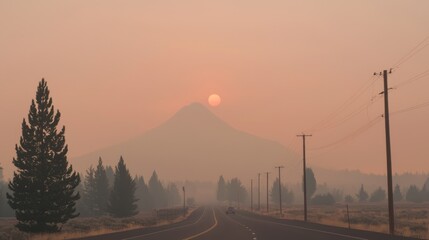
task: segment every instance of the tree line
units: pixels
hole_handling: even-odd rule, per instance
[[[111,166],[104,166],[101,158],[99,158],[98,164],[95,169],[91,166],[86,172],[82,189],[82,202],[79,207],[80,212],[85,212],[85,215],[92,216],[110,215],[116,217],[128,217],[137,214],[137,210],[144,211],[149,211],[153,209],[157,209],[175,206],[181,203],[181,199],[179,191],[176,184],[170,183],[165,188],[158,177],[156,171],[154,171],[147,185],[142,176],[136,176],[132,178],[126,166],[123,158],[121,156],[113,174]]]
[[[366,192],[363,183],[355,195],[348,194],[344,196],[343,190],[335,189],[328,190],[326,184],[322,185],[318,185],[313,171],[310,167],[306,169],[307,183],[307,189],[308,205],[332,205],[339,202],[350,203],[367,203],[365,202],[374,203],[381,202],[387,200],[387,193],[383,188],[379,187],[370,193]],[[410,185],[405,192],[405,194],[403,194],[399,185],[397,184],[394,189],[393,196],[394,201],[404,201],[418,203],[425,202],[429,202],[429,178],[428,178],[421,189],[415,185]],[[236,200],[236,191],[233,191],[230,185],[233,182],[237,182],[238,179],[233,179],[234,181],[226,182],[222,175],[221,177],[220,175],[217,186],[217,200],[221,202]],[[269,201],[273,204],[279,204],[279,180],[277,177],[272,184],[269,191]],[[281,185],[282,203],[285,204],[293,204],[295,200],[294,192],[284,184]]]
[[[154,171],[148,185],[141,176],[132,178],[124,160],[121,156],[115,169],[109,166],[104,166],[101,157],[96,168],[90,167],[87,171],[82,182],[80,174],[76,172],[67,160],[68,146],[65,140],[65,127],[58,129],[61,113],[55,109],[46,80],[42,79],[38,85],[35,98],[31,103],[27,119],[23,119],[21,127],[22,133],[18,143],[15,147],[16,155],[13,160],[16,170],[10,183],[5,183],[2,178],[2,169],[0,165],[0,215],[15,215],[17,222],[16,226],[19,230],[27,232],[53,232],[60,231],[63,225],[71,219],[78,217],[81,211],[87,215],[97,216],[109,214],[114,217],[126,217],[136,215],[139,210],[148,210],[178,204],[181,199],[176,185],[170,184],[165,188]]]
[[[225,181],[224,177],[220,176],[219,178],[217,191],[216,196],[217,196],[217,200],[222,202],[227,201],[231,204],[235,202],[239,207],[240,202],[241,203],[245,203],[247,201],[248,193],[246,189],[238,178],[232,178],[231,180]]]

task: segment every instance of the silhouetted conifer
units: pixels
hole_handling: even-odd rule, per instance
[[[423,202],[423,198],[421,193],[422,193],[416,185],[411,185],[406,193],[406,200],[412,202],[419,203]]]
[[[86,207],[87,214],[91,215],[91,216],[95,214],[95,201],[96,195],[94,173],[94,169],[91,165],[90,167],[86,172],[84,179],[83,194],[82,199]]]
[[[306,180],[307,200],[309,201],[316,191],[317,187],[317,181],[316,181],[314,173],[312,169],[310,168],[306,168]]]
[[[149,189],[142,176],[135,179],[137,179],[136,182],[137,186],[136,195],[139,200],[138,201],[138,205],[140,210],[147,211],[153,209],[153,205],[152,198],[150,194]]]
[[[371,195],[370,200],[370,202],[377,202],[384,201],[386,198],[386,191],[384,190],[380,187],[374,191]]]
[[[2,168],[0,164],[0,181],[3,181],[3,166]]]
[[[356,193],[356,196],[359,202],[365,202],[367,201],[369,197],[368,193],[364,190],[363,184],[362,184],[360,189],[358,193],[357,195]]]
[[[94,176],[95,196],[94,198],[95,202],[95,212],[97,215],[101,215],[106,214],[108,209],[109,195],[110,191],[109,188],[109,184],[105,167],[103,165],[101,157],[100,156],[99,161],[97,167],[94,172]]]
[[[245,202],[247,198],[247,192],[246,190],[239,179],[238,178],[235,178],[231,179],[227,184],[227,197],[230,202],[232,201],[236,201],[238,203],[237,204]]]
[[[180,196],[179,191],[176,185],[177,184],[172,183],[168,185],[166,189],[167,202],[167,206],[175,206],[179,204],[181,199]]]
[[[110,196],[109,211],[112,216],[120,218],[123,217],[128,217],[136,215],[138,213],[136,203],[137,199],[135,198],[136,184],[132,178],[121,155],[118,164],[115,169],[115,178],[112,190]]]
[[[158,177],[157,173],[154,171],[149,181],[148,188],[149,186],[149,191],[153,201],[153,207],[156,208],[162,208],[167,206],[166,192],[163,186]]]
[[[279,180],[277,177],[276,179],[273,183],[271,188],[270,195],[271,201],[276,204],[279,204]],[[282,184],[281,188],[282,192],[282,203],[290,204],[293,203],[294,199],[294,195],[292,191],[289,191],[289,190],[286,186]]]
[[[393,193],[393,197],[394,201],[401,201],[403,200],[403,196],[401,192],[400,187],[397,183],[396,185]]]
[[[225,180],[224,180],[223,176],[220,176],[218,183],[217,190],[217,200],[221,202],[225,201],[226,200],[226,196],[227,192]]]
[[[80,179],[78,174],[72,169],[67,160],[68,147],[65,143],[65,138],[64,136],[65,130],[64,126],[58,133],[57,128],[61,116],[59,111],[55,112],[46,82],[42,79],[38,86],[36,96],[36,100],[32,102],[28,116],[28,122],[24,119],[22,125],[22,136],[19,143],[16,147],[17,157],[12,160],[17,169],[12,180],[9,184],[11,193],[7,195],[9,205],[14,209],[18,222],[16,226],[22,231],[33,232],[51,232],[60,230],[60,226],[72,218],[77,217],[75,205],[80,196],[75,192],[75,188],[79,185]]]
[[[111,187],[113,186],[114,180],[114,172],[113,168],[109,165],[108,164],[105,168],[108,181],[108,185]]]

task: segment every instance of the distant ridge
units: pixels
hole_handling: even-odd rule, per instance
[[[267,170],[289,158],[296,156],[279,143],[252,135],[236,129],[223,121],[200,103],[192,103],[178,110],[168,121],[132,140],[85,155],[71,160],[72,164],[78,171],[82,172],[92,164],[95,164],[100,155],[107,165],[115,165],[122,154],[132,174],[142,174],[146,177],[156,169],[165,180],[215,180],[222,174],[228,177],[236,176],[245,179],[259,172]]]

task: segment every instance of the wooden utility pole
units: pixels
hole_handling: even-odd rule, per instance
[[[185,199],[186,200],[185,188],[184,186],[182,187],[183,193],[183,214],[185,217],[186,213],[186,203]]]
[[[251,195],[251,210],[253,213],[253,179],[251,179],[251,185],[250,189]]]
[[[280,212],[280,216],[284,215],[282,213],[282,204],[281,189],[281,168],[284,168],[284,166],[278,166],[274,168],[278,168],[279,177],[278,175],[279,183],[279,202]]]
[[[269,212],[269,172],[266,172],[266,188],[267,186],[266,190],[267,188],[266,197],[266,209],[268,214]]]
[[[388,93],[389,90],[388,85],[388,75],[391,71],[384,70],[382,74],[384,82],[384,91],[382,92],[384,95],[384,101],[385,109],[384,113],[385,123],[386,147],[387,167],[388,202],[389,216],[389,230],[390,234],[394,235],[395,231],[394,216],[393,189],[392,176],[391,149],[390,140],[390,127],[389,116]],[[375,72],[374,75],[378,75]]]
[[[297,135],[297,137],[302,137],[303,141],[303,182],[304,200],[304,220],[307,221],[307,195],[306,172],[306,154],[305,143],[305,139],[306,137],[310,137],[313,135],[307,135],[303,133],[302,135]]]
[[[260,175],[262,174],[258,173],[258,211],[260,211]]]

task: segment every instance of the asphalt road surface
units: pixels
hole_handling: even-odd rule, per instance
[[[225,209],[218,207],[201,207],[196,210],[184,221],[170,225],[138,229],[84,238],[86,240],[192,240],[283,240],[287,239],[298,240],[331,240],[335,239],[342,240],[381,240],[412,239],[414,238],[395,237],[385,234],[342,228],[290,220],[283,220],[255,214],[243,211],[239,211],[235,214],[226,214]]]

